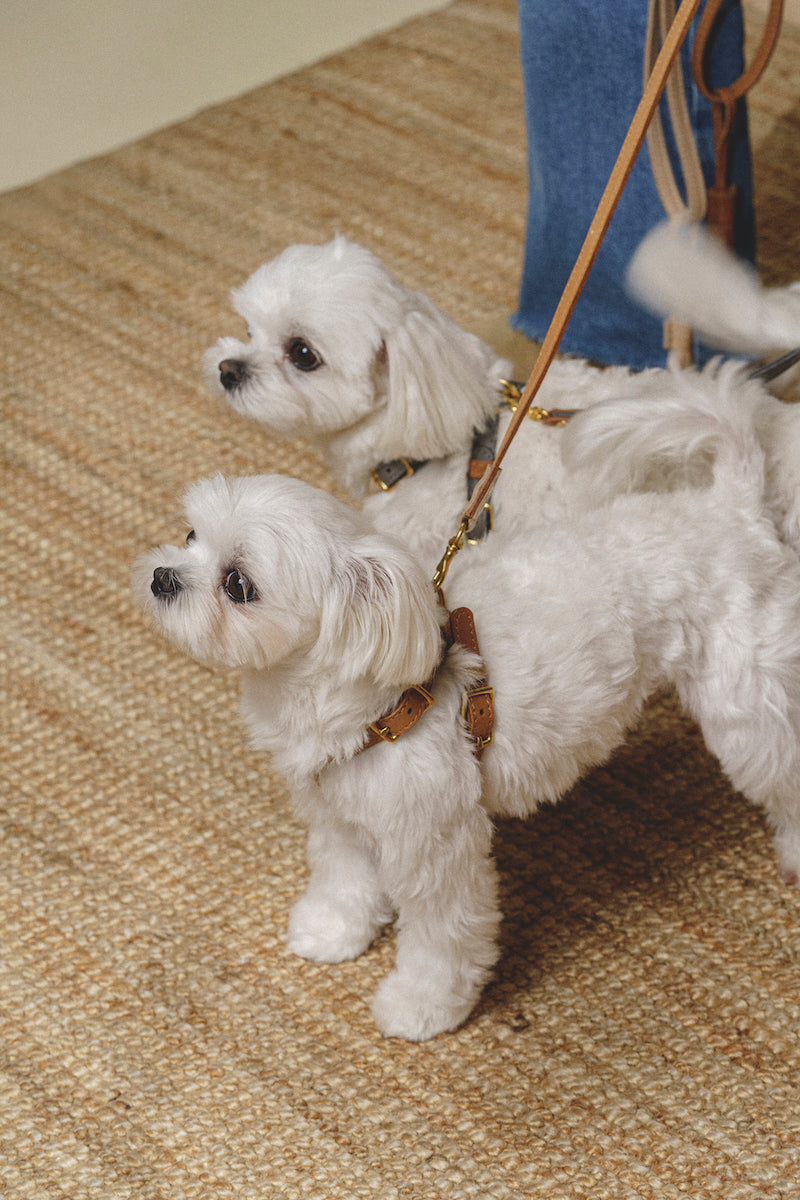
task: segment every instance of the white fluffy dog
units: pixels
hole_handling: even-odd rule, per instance
[[[764,807],[774,829],[781,870],[789,881],[800,877],[800,562],[763,515],[763,455],[748,420],[710,402],[705,419],[720,426],[712,484],[706,489],[620,496],[601,509],[512,540],[493,535],[479,551],[456,558],[447,587],[449,600],[474,611],[482,659],[457,644],[443,653],[441,609],[427,573],[406,546],[311,485],[279,476],[206,480],[189,490],[184,507],[192,530],[184,547],[161,547],[139,563],[136,591],[167,637],[201,661],[242,669],[242,712],[255,746],[268,752],[291,786],[297,811],[309,827],[310,883],[291,914],[287,945],[301,957],[333,963],[364,953],[382,926],[398,914],[397,964],[377,989],[372,1012],[384,1035],[420,1040],[459,1026],[473,1009],[497,957],[498,903],[491,849],[493,816],[530,814],[543,802],[557,800],[585,771],[606,760],[636,720],[646,696],[661,685],[672,684],[735,788]],[[463,694],[484,671],[495,691],[495,738],[478,761],[460,715]],[[422,683],[435,701],[414,727],[392,745],[381,740],[361,753],[368,731]],[[579,446],[583,416],[565,434]]]
[[[370,251],[340,237],[323,246],[293,245],[231,292],[234,307],[247,323],[249,341],[223,337],[203,357],[208,380],[238,412],[255,419],[277,436],[306,438],[320,451],[337,478],[359,498],[369,491],[374,467],[386,462],[402,477],[405,464],[427,463],[388,491],[368,495],[363,508],[377,527],[394,532],[433,565],[467,502],[467,478],[474,434],[492,420],[500,401],[500,381],[513,367],[439,310],[428,297],[399,283]],[[636,285],[653,307],[673,307],[682,296],[693,321],[706,310],[720,315],[709,332],[718,336],[731,329],[735,349],[757,354],[800,342],[800,295],[780,320],[777,293],[766,292],[745,304],[740,289],[731,301],[728,275],[721,280],[709,256],[697,255],[680,239],[665,247],[662,240],[648,241],[637,264]],[[566,479],[560,449],[564,430],[525,420],[510,450],[492,498],[495,528],[507,535],[531,530],[547,520],[564,515],[576,497],[574,483]],[[686,385],[677,371],[653,369],[637,373],[622,367],[600,369],[581,359],[560,359],[552,363],[535,402],[546,410],[581,409],[602,399],[626,396],[663,403],[686,396]],[[496,438],[501,439],[511,415],[501,408]],[[777,506],[800,494],[793,488],[774,497]],[[726,385],[732,394],[746,380],[743,372]],[[780,468],[770,469],[769,487],[779,484]],[[759,285],[741,269],[752,294]],[[493,454],[478,446],[478,461]],[[738,344],[745,325],[747,344]]]
[[[372,471],[381,465],[425,464],[387,490],[368,495],[363,507],[377,527],[397,532],[413,548],[435,563],[468,500],[467,479],[474,435],[493,419],[501,399],[501,378],[510,378],[513,366],[439,310],[425,294],[402,286],[370,251],[339,236],[323,246],[292,245],[231,293],[233,305],[247,323],[248,342],[224,336],[204,354],[208,383],[241,414],[255,419],[278,437],[305,437],[322,455],[336,477],[359,499],[374,487]],[[503,474],[492,497],[495,527],[510,535],[562,514],[568,499],[560,450],[561,429],[526,420],[505,460]],[[663,383],[663,370],[635,374],[622,366],[601,370],[580,359],[553,362],[536,402],[545,409],[580,408],[589,403]],[[509,408],[501,410],[496,439],[502,436],[511,415]]]

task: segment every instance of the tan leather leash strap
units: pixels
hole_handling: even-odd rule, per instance
[[[735,186],[728,183],[728,150],[737,102],[758,79],[767,65],[776,44],[782,20],[783,0],[771,0],[762,38],[750,63],[733,83],[714,89],[707,83],[705,75],[705,60],[714,24],[724,0],[708,0],[699,21],[692,52],[692,73],[696,86],[711,103],[715,154],[715,180],[708,192],[708,224],[729,247],[734,245],[734,222]]]
[[[466,534],[487,500],[500,472],[502,461],[528,411],[558,348],[583,286],[596,257],[661,95],[671,68],[701,0],[682,0],[679,10],[666,36],[579,254],[561,297],[519,404],[510,422],[493,463],[488,467],[461,516],[458,531],[450,541],[434,576],[434,586],[441,586],[452,558],[460,549]]]

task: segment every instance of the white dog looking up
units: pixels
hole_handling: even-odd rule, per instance
[[[456,645],[442,657],[441,612],[426,570],[405,546],[323,492],[283,476],[207,480],[188,491],[185,513],[193,531],[184,547],[161,547],[139,563],[136,592],[167,637],[200,661],[242,668],[242,712],[255,746],[267,751],[292,788],[297,813],[309,826],[310,885],[290,916],[288,946],[302,957],[331,963],[363,954],[382,926],[398,915],[397,963],[374,997],[373,1014],[384,1035],[419,1040],[456,1027],[470,1014],[497,958],[498,900],[491,854],[492,817],[530,814],[543,802],[557,800],[585,772],[606,760],[636,721],[646,696],[663,684],[672,684],[735,788],[763,807],[775,832],[778,859],[787,881],[800,877],[800,561],[762,517],[763,456],[749,422],[708,405],[705,419],[722,425],[709,488],[617,497],[605,507],[514,540],[493,535],[478,555],[461,554],[452,567],[447,599],[473,609],[483,661]],[[409,687],[432,680],[433,705],[404,737],[360,752],[368,725],[392,710]],[[478,762],[459,716],[463,692],[485,670],[496,695],[494,740]],[[565,436],[580,439],[580,416]]]

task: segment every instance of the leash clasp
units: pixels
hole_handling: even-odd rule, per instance
[[[463,518],[455,535],[449,540],[444,554],[437,567],[433,577],[433,585],[436,590],[441,588],[446,578],[451,561],[463,546],[468,524]]]
[[[552,427],[561,427],[566,426],[576,410],[559,409],[549,410],[537,405],[533,405],[526,414],[530,419]],[[501,391],[503,399],[512,412],[515,413],[522,397],[522,391],[517,383],[500,378]]]

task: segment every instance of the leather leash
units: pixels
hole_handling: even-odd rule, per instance
[[[733,248],[736,188],[728,183],[729,142],[738,101],[761,75],[775,46],[781,23],[782,0],[772,0],[761,41],[750,66],[730,85],[713,90],[706,80],[706,63],[716,21],[724,0],[708,0],[698,23],[691,58],[691,71],[696,87],[711,105],[714,148],[714,182],[707,188],[688,111],[680,62],[676,61],[666,83],[668,108],[686,196],[684,200],[679,189],[667,148],[659,108],[655,112],[646,138],[653,177],[665,213],[672,220],[696,224],[707,217],[707,223],[727,246]],[[658,45],[674,15],[674,0],[649,0],[644,60],[645,76],[649,73]],[[664,344],[682,368],[691,365],[693,358],[693,336],[690,327],[670,316],[664,322]]]
[[[460,517],[457,533],[451,538],[433,577],[433,585],[440,593],[451,562],[487,505],[501,469],[501,464],[521,424],[529,414],[534,399],[555,356],[568,323],[603,240],[658,105],[660,97],[701,0],[683,0],[668,30],[663,34],[661,46],[616,161],[544,339],[535,364],[494,459],[488,463]],[[714,105],[718,126],[717,187],[727,175],[727,144],[735,101],[760,75],[773,50],[782,13],[782,0],[772,0],[767,30],[752,64],[735,84],[712,93],[698,80],[698,86]],[[369,726],[364,750],[380,741],[394,741],[415,724],[433,703],[430,684],[409,689],[394,710]],[[462,710],[475,745],[478,758],[492,739],[493,717],[493,689],[483,680],[467,692]],[[463,608],[449,615],[450,636],[479,654],[471,610]],[[717,12],[723,0],[708,0],[695,40],[693,63],[699,62]],[[469,723],[478,719],[489,730],[485,737]],[[709,212],[714,202],[709,191]],[[724,209],[728,188],[722,198]]]
[[[434,586],[441,587],[452,559],[461,548],[465,537],[490,495],[501,469],[502,460],[529,410],[555,354],[603,240],[646,133],[673,64],[699,6],[701,0],[683,0],[666,35],[575,264],[570,275],[521,398],[493,462],[486,469],[461,516],[457,532],[450,540],[434,575]]]

